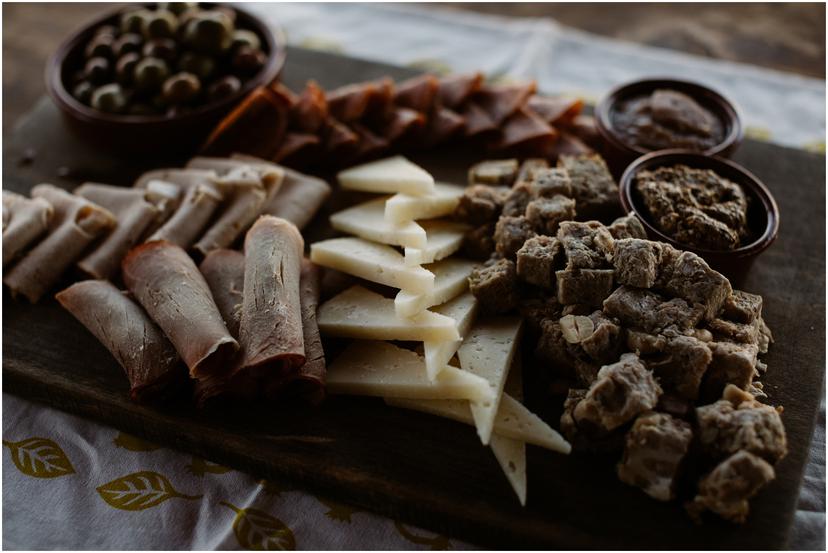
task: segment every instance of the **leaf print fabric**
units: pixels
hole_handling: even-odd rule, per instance
[[[199,495],[187,495],[177,492],[167,478],[158,473],[150,471],[140,471],[114,480],[97,488],[99,495],[112,507],[123,510],[136,511],[154,507],[171,498],[177,498],[194,500],[203,497]]]
[[[73,467],[63,450],[54,442],[48,439],[35,437],[17,442],[10,442],[3,440],[3,445],[9,449],[15,466],[21,473],[38,478],[54,478],[71,474],[75,472]]]

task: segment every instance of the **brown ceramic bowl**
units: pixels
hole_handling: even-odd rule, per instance
[[[743,129],[738,111],[733,103],[717,92],[705,86],[692,82],[666,78],[641,80],[622,85],[612,90],[596,105],[595,114],[597,129],[605,144],[605,153],[611,166],[619,173],[630,163],[637,158],[654,150],[629,143],[617,131],[613,121],[613,116],[620,104],[637,97],[646,96],[659,89],[671,89],[688,95],[710,112],[722,122],[724,130],[724,138],[719,144],[701,153],[728,158],[743,141]]]
[[[62,113],[65,122],[81,140],[115,155],[128,156],[139,154],[160,157],[181,157],[195,152],[215,125],[253,89],[276,80],[282,71],[286,57],[286,38],[281,28],[272,28],[242,8],[234,5],[239,25],[257,33],[262,41],[262,48],[269,58],[259,73],[244,84],[238,93],[233,96],[201,106],[187,113],[171,117],[159,115],[143,116],[104,113],[83,104],[72,96],[68,87],[72,73],[80,66],[85,45],[100,25],[115,23],[122,9],[112,11],[91,22],[67,39],[50,58],[46,67],[46,83],[49,94]]]
[[[634,161],[622,175],[619,186],[621,203],[626,213],[634,212],[641,221],[651,239],[668,243],[679,249],[694,252],[701,256],[715,269],[729,277],[736,284],[741,283],[753,261],[773,243],[777,236],[780,222],[780,213],[776,202],[764,184],[754,175],[738,164],[722,158],[710,156],[687,150],[660,150],[643,156]],[[709,169],[741,186],[750,199],[748,215],[749,239],[745,244],[734,250],[712,250],[692,247],[677,241],[662,232],[654,226],[634,186],[636,175],[641,171],[682,164],[694,168]]]

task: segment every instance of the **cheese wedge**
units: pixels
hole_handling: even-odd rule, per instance
[[[484,378],[489,382],[495,399],[489,404],[472,404],[471,408],[477,430],[483,444],[488,444],[492,431],[504,385],[516,351],[519,347],[521,324],[521,319],[517,317],[491,317],[483,320],[478,320],[464,340],[458,351],[461,368]]]
[[[386,342],[366,341],[355,341],[345,349],[328,368],[326,378],[327,389],[330,393],[416,399],[456,399],[486,402],[492,400],[492,391],[485,380],[465,371],[451,367],[444,369],[435,382],[430,382],[426,376],[423,358],[412,351],[403,349]]]
[[[421,267],[405,267],[403,256],[389,245],[378,244],[359,238],[347,237],[325,240],[311,245],[311,260],[318,265],[328,267],[366,280],[409,291],[415,294],[423,294],[432,291],[434,286],[434,274]]]
[[[405,247],[405,265],[414,266],[431,263],[445,258],[458,251],[462,245],[465,234],[470,227],[464,224],[446,221],[427,221],[419,225],[425,230],[426,242],[423,247]]]
[[[510,395],[504,393],[494,423],[494,434],[521,441],[556,452],[567,454],[571,452],[571,446],[561,435]],[[393,406],[414,410],[457,421],[466,424],[475,425],[469,402],[460,400],[419,400],[395,398],[386,398],[386,403]]]
[[[426,230],[418,224],[412,221],[401,223],[389,223],[384,216],[386,198],[384,197],[347,208],[330,216],[330,222],[333,228],[365,239],[384,244],[416,248],[427,248]]]
[[[329,300],[318,308],[317,321],[320,330],[324,335],[359,339],[414,341],[435,341],[456,340],[460,338],[454,319],[437,313],[424,311],[411,318],[399,318],[395,312],[393,300],[357,285],[352,287]]]
[[[401,223],[414,220],[437,218],[452,214],[457,206],[464,192],[464,187],[443,183],[435,183],[433,192],[427,195],[418,196],[400,193],[389,198],[385,205],[385,218],[391,223]]]
[[[433,177],[423,169],[401,156],[394,156],[349,168],[338,173],[337,177],[342,188],[369,192],[384,193],[403,193],[420,196],[433,193],[435,185]]]
[[[425,341],[424,346],[424,353],[427,373],[430,379],[434,379],[441,369],[449,364],[462,343],[462,338],[469,332],[477,311],[477,300],[468,290],[465,293],[444,304],[435,307],[432,311],[450,318],[454,320],[461,339],[453,341]]]
[[[525,506],[527,493],[526,458],[526,442],[507,438],[496,434],[491,437],[490,447],[509,482],[518,497],[521,506]]]
[[[430,265],[425,268],[434,275],[434,286],[431,292],[424,294],[418,294],[402,289],[395,298],[394,303],[397,314],[401,317],[411,317],[435,305],[439,305],[457,296],[468,288],[468,278],[476,264],[472,261],[455,258],[450,258]]]

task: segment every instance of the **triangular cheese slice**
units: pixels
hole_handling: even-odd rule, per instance
[[[525,506],[527,493],[526,460],[526,443],[522,441],[504,437],[496,434],[491,436],[490,447],[509,482],[519,499],[521,506]]]
[[[348,237],[325,240],[311,245],[311,259],[314,263],[374,282],[395,288],[407,290],[415,294],[427,293],[433,290],[434,282],[434,274],[421,267],[409,267],[405,265],[403,256],[392,247],[359,238]]]
[[[330,223],[333,228],[365,239],[384,244],[416,248],[425,248],[427,245],[426,230],[418,224],[412,221],[401,223],[389,223],[384,216],[386,198],[381,198],[347,208],[330,216]]]
[[[489,442],[503,389],[515,352],[519,348],[521,325],[521,319],[517,317],[490,317],[476,322],[458,350],[458,355],[462,369],[482,377],[489,382],[495,398],[493,402],[486,404],[480,403],[470,405],[479,436],[485,445]]]
[[[409,291],[401,290],[395,298],[394,303],[397,314],[401,317],[411,317],[423,311],[432,306],[441,304],[457,296],[468,288],[468,278],[476,265],[473,261],[455,258],[450,258],[430,265],[425,268],[434,275],[434,286],[431,292],[424,294],[416,294]]]
[[[403,349],[386,342],[364,341],[355,341],[345,349],[327,369],[326,380],[327,389],[330,393],[418,399],[459,399],[466,401],[492,401],[492,392],[485,380],[451,366],[442,371],[435,382],[430,382],[425,373],[424,359],[412,351]]]
[[[395,312],[394,301],[357,285],[352,287],[329,300],[318,308],[317,320],[320,331],[325,335],[360,339],[414,341],[435,341],[458,340],[460,336],[454,319],[428,311],[424,311],[411,318],[399,318]]]
[[[471,327],[477,311],[477,301],[471,292],[467,291],[465,293],[444,304],[435,307],[432,311],[450,318],[454,320],[461,339],[454,341],[425,341],[424,346],[424,355],[426,362],[427,373],[430,379],[434,379],[439,372],[448,364],[459,348],[462,343],[462,339],[468,332]]]
[[[336,176],[342,188],[369,192],[384,193],[395,193],[399,192],[414,195],[426,195],[434,192],[434,178],[423,169],[401,156],[395,156],[352,167],[341,172]]]
[[[457,206],[464,192],[464,188],[456,185],[441,183],[436,183],[433,192],[427,195],[419,196],[401,193],[393,195],[385,204],[385,218],[391,223],[401,223],[409,221],[424,219],[431,219],[452,214]]]
[[[424,221],[419,225],[425,230],[426,242],[422,248],[412,247],[405,247],[405,263],[408,267],[431,263],[445,258],[457,252],[461,247],[466,233],[470,227],[464,224],[446,221]]]

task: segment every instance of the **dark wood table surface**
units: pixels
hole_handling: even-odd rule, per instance
[[[674,4],[652,3],[628,4],[566,4],[522,3],[453,4],[429,5],[434,9],[462,9],[495,14],[526,17],[541,16],[551,17],[563,24],[608,36],[710,57],[744,62],[821,78],[825,78],[825,5],[816,3],[776,4],[761,3],[721,4]],[[104,3],[3,3],[3,136],[7,135],[21,115],[28,111],[45,90],[43,83],[43,67],[48,56],[66,36],[89,19],[116,4]]]

